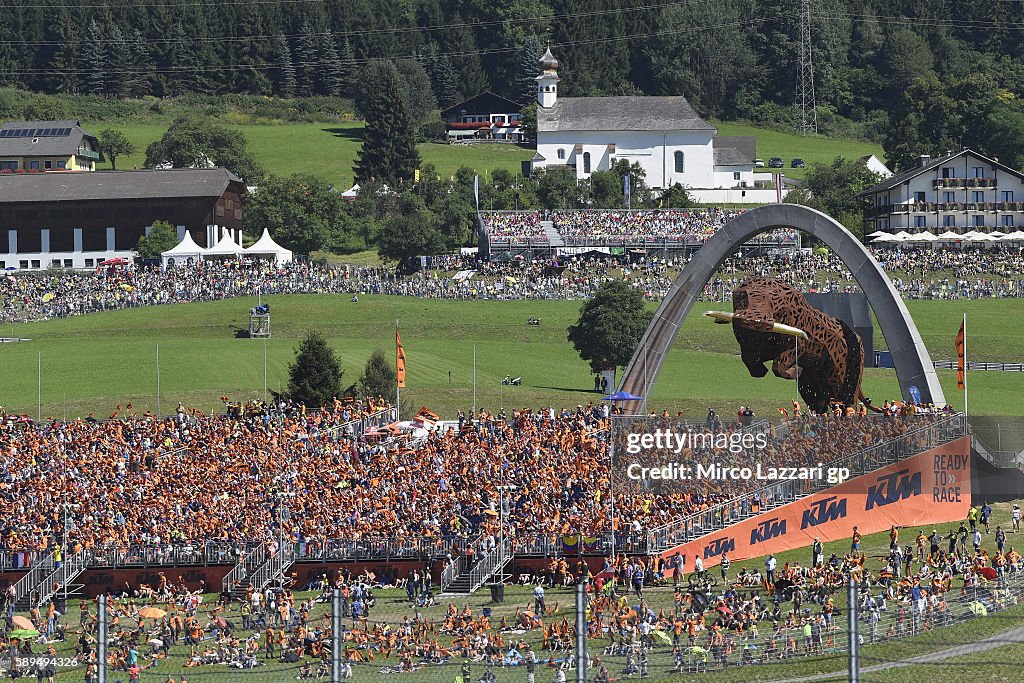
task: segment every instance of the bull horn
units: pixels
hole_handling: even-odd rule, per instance
[[[771,330],[772,332],[786,335],[799,337],[805,340],[809,339],[807,333],[801,329],[791,326],[778,323],[773,323]]]
[[[735,314],[733,313],[721,311],[707,311],[702,315],[712,318],[716,324],[725,324],[733,321]]]

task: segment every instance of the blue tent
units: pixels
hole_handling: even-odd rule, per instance
[[[626,401],[643,400],[643,397],[635,395],[625,391],[618,391],[618,392],[605,396],[603,400],[613,401]]]

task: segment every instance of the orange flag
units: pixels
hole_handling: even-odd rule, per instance
[[[406,358],[398,330],[396,325],[396,363],[397,385],[398,388],[405,388],[406,366]]]
[[[957,357],[957,388],[961,391],[965,389],[965,353],[966,349],[965,340],[965,321],[961,326],[955,340],[955,346]]]

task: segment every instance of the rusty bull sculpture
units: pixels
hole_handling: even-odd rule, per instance
[[[768,372],[765,362],[772,361],[772,371],[777,377],[798,381],[799,392],[807,406],[816,412],[825,412],[834,402],[853,407],[859,401],[877,411],[863,395],[861,387],[864,353],[860,336],[841,320],[825,314],[810,306],[800,292],[786,283],[768,278],[750,278],[733,290],[734,313],[710,312],[705,314],[722,324],[731,322],[735,336],[740,346],[742,360],[752,377],[764,377]]]

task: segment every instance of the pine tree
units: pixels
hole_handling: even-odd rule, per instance
[[[152,61],[148,45],[141,31],[137,28],[132,31],[129,41],[129,49],[131,57],[131,71],[129,88],[131,97],[137,98],[146,96],[151,93]]]
[[[375,81],[372,88],[367,89],[364,106],[365,125],[362,143],[354,169],[356,178],[360,180],[375,178],[383,180],[411,179],[421,159],[415,145],[415,127],[402,91],[400,76],[394,64],[385,60],[379,69],[375,69]]]
[[[346,71],[335,45],[334,36],[329,32],[325,32],[320,37],[320,42],[318,52],[319,61],[318,78],[318,92],[323,95],[330,96],[340,96],[344,88],[346,76]]]
[[[278,94],[284,98],[291,98],[295,96],[296,92],[296,74],[287,40],[283,34],[279,33],[275,38],[276,50],[277,72],[278,76],[276,84]]]
[[[356,73],[356,64],[354,52],[349,38],[346,36],[342,42],[341,50],[339,56],[339,62],[343,70],[343,74],[340,95],[350,97],[354,94]]]
[[[339,360],[322,333],[312,330],[303,340],[289,369],[290,376],[288,389],[289,399],[304,405],[309,409],[317,409],[325,405],[329,405],[334,398],[342,395],[341,379],[343,374]]]
[[[317,43],[317,36],[310,22],[306,21],[302,25],[296,51],[297,94],[302,97],[307,97],[313,95],[316,89],[318,56]]]
[[[179,95],[194,91],[196,78],[198,74],[198,65],[194,52],[194,46],[183,26],[179,20],[174,26],[172,31],[170,63],[171,70],[168,80],[171,94]]]
[[[359,382],[360,389],[363,397],[369,399],[381,396],[390,401],[394,401],[397,384],[397,376],[396,371],[382,350],[376,349],[367,360],[363,374]]]
[[[103,32],[94,18],[90,23],[81,51],[81,61],[85,74],[83,91],[89,94],[104,94],[107,84],[105,51],[103,45]]]
[[[112,25],[108,31],[107,43],[105,49],[106,66],[105,71],[106,80],[105,93],[121,99],[128,97],[131,93],[131,85],[133,73],[133,67],[131,61],[130,47],[124,35],[116,25]]]
[[[438,104],[441,108],[447,108],[455,103],[458,89],[458,76],[451,59],[446,55],[434,55],[429,59],[427,66],[434,94]]]
[[[536,35],[529,35],[518,50],[516,79],[513,99],[524,105],[536,100],[537,91],[537,83],[536,78],[541,70],[537,62],[544,53],[544,44]]]

